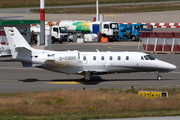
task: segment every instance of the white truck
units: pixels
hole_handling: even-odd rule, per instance
[[[52,43],[57,42],[62,43],[63,41],[67,41],[68,34],[67,31],[66,27],[62,27],[55,25],[57,26],[53,26],[45,25],[45,35],[50,33],[48,32],[51,31],[50,35],[51,33],[51,41]],[[32,31],[30,32],[34,31],[34,35],[36,35],[40,34],[40,25],[34,25],[36,26],[31,26],[30,30]]]
[[[116,40],[119,36],[119,24],[117,22],[103,21],[92,22],[88,21],[76,21],[68,20],[64,20],[59,23],[60,28],[61,27],[66,27],[68,32],[83,33],[83,34],[88,33],[97,34],[97,35],[101,34],[103,38],[104,37],[108,37],[109,41],[111,41]]]

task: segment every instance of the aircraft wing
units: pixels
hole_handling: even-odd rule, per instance
[[[49,62],[50,63],[54,63],[55,62],[55,58],[49,58],[45,59],[44,63],[45,61],[45,63]]]
[[[56,62],[55,63],[55,58],[54,57],[50,58],[51,57],[47,58],[47,60],[45,57],[44,61],[45,59],[44,63],[49,64],[53,64],[58,67],[65,67],[72,66],[76,66],[80,65],[80,61],[74,61],[68,62],[70,61],[64,62],[58,62],[60,63]]]
[[[78,74],[84,74],[85,72],[89,72],[93,74],[93,75],[97,75],[106,74],[108,72],[105,70],[88,70],[84,71],[79,71]]]

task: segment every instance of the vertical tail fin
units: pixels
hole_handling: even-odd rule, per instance
[[[24,47],[28,49],[31,49],[31,47],[20,33],[17,29],[18,28],[12,27],[13,28],[9,27],[4,27],[4,28],[6,35],[7,38],[9,43],[14,46],[10,46],[12,47],[16,47],[14,48],[19,47]]]
[[[15,59],[27,60],[31,60],[30,59],[32,53],[31,52],[32,48],[31,47],[20,33],[17,29],[18,28],[12,27],[4,27],[4,28],[8,42],[9,42],[9,46],[11,50],[12,57]]]

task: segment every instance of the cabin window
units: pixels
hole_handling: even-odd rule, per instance
[[[85,57],[84,55],[83,60],[86,60],[86,56]]]
[[[129,60],[129,56],[126,56],[126,60]]]
[[[96,60],[96,56],[95,57],[94,55],[93,60]]]
[[[114,58],[111,56],[108,58],[111,60]]]
[[[103,57],[102,55],[101,60],[104,60],[104,56]]]
[[[119,56],[116,58],[119,60],[121,60],[121,57]]]
[[[144,56],[145,60],[149,60],[150,59],[146,56]]]
[[[141,56],[141,60],[144,60],[143,56]]]

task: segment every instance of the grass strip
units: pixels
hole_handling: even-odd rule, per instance
[[[99,88],[101,89],[87,90],[65,90],[51,91],[33,92],[4,94],[0,94],[0,119],[60,119],[72,120],[89,119],[99,119],[120,118],[138,117],[157,116],[171,116],[180,115],[180,88],[166,89],[159,89],[147,88],[131,89],[123,90],[120,88]],[[158,91],[164,91],[168,92],[169,96],[168,98],[155,98],[153,99],[141,97],[137,94],[139,90]]]
[[[99,7],[99,12],[100,14],[115,13],[131,13],[146,12],[150,12],[167,11],[180,10],[180,3],[173,3],[169,4],[155,4],[139,5],[133,5],[117,6],[107,6]],[[46,9],[46,14],[95,14],[96,12],[96,7],[83,7],[81,8],[58,8]],[[32,9],[31,12],[38,13],[39,13],[39,9]]]
[[[40,1],[38,0],[30,0],[32,1],[26,0],[1,0],[0,7],[1,8],[11,8],[28,7],[39,7],[40,5]],[[93,4],[92,5],[96,4],[95,0],[90,0],[86,1],[82,0],[67,0],[69,1],[65,0],[45,0],[45,4],[47,4],[44,6],[63,6],[80,5],[89,5]],[[171,1],[169,0],[99,0],[99,4],[108,4],[125,3],[132,3],[149,2],[156,2]],[[179,1],[177,0],[170,0],[173,1]]]

